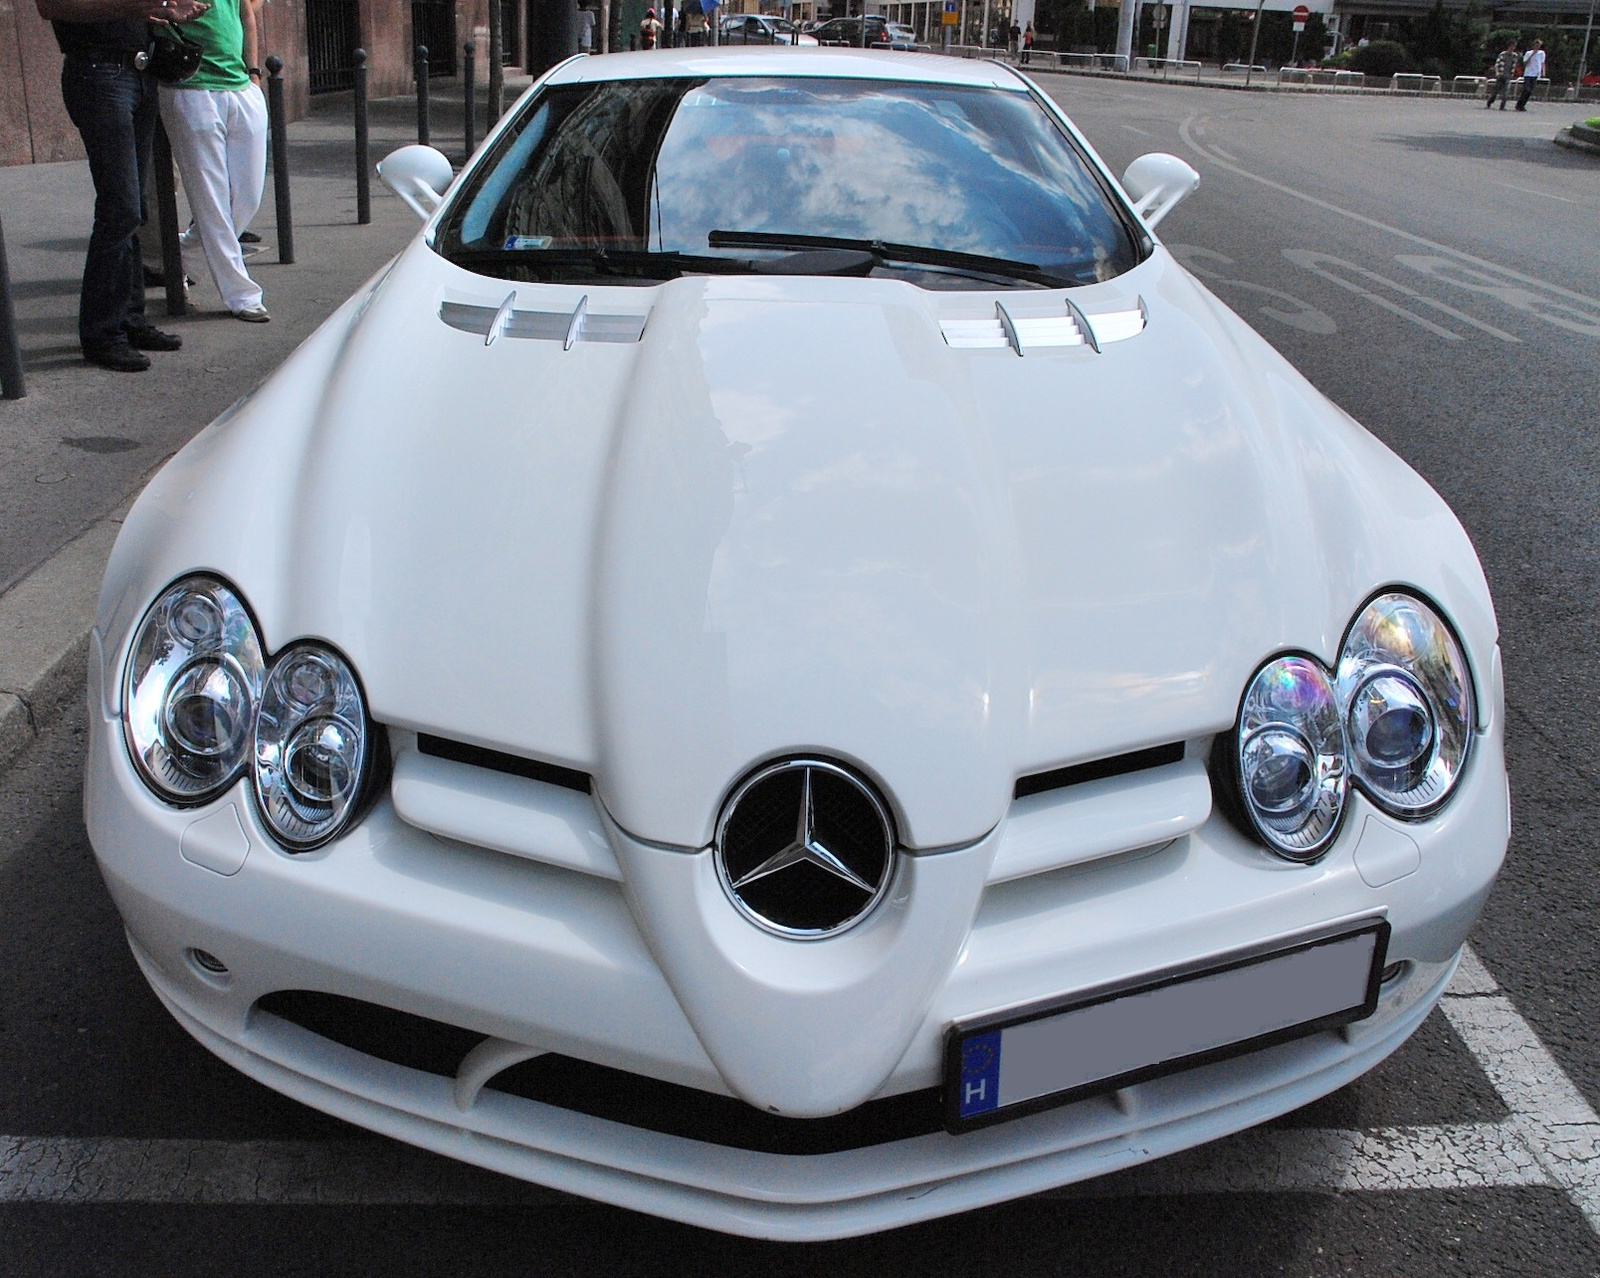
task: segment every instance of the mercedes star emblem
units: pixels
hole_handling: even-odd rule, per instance
[[[734,904],[757,925],[781,935],[809,939],[833,935],[851,926],[871,911],[888,887],[894,864],[894,838],[887,809],[872,789],[843,766],[821,759],[785,760],[758,770],[734,792],[719,823],[715,850],[720,878]]]

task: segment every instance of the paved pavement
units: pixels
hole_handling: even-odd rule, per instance
[[[77,296],[92,209],[92,187],[85,162],[0,168],[0,205],[26,380],[26,398],[0,402],[0,769],[32,741],[65,703],[81,696],[83,661],[103,569],[123,513],[149,476],[203,425],[274,369],[316,326],[417,231],[416,217],[374,177],[371,224],[357,225],[353,126],[349,94],[316,99],[312,118],[288,126],[295,258],[292,266],[279,263],[272,181],[254,226],[264,241],[247,263],[264,288],[272,323],[246,326],[231,319],[209,279],[194,286],[189,315],[168,319],[163,289],[152,289],[146,297],[152,321],[183,336],[183,351],[156,355],[150,372],[114,373],[83,362],[76,339]],[[371,104],[371,155],[375,160],[416,138],[415,99],[398,97]],[[444,84],[434,86],[431,140],[460,162],[463,144],[459,86]],[[485,132],[481,92],[477,137]],[[526,84],[509,82],[507,101]]]

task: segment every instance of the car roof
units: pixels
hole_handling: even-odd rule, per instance
[[[832,78],[942,84],[1026,91],[1024,80],[1002,62],[937,55],[850,48],[745,46],[741,45],[642,51],[599,56],[581,55],[554,68],[548,80],[551,85],[671,77],[742,76]]]

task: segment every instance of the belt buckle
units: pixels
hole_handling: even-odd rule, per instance
[[[150,64],[151,56],[149,52],[141,50],[135,53],[132,60],[133,68],[138,71],[143,71],[147,69]]]

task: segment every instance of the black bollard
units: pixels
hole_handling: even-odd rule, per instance
[[[0,227],[0,394],[6,399],[22,399],[25,395],[25,385],[4,243],[3,227]]]
[[[464,153],[467,158],[471,157],[475,147],[475,43],[469,39],[464,45]]]
[[[278,261],[283,264],[293,264],[294,256],[286,116],[283,82],[281,76],[283,65],[282,59],[273,54],[265,60],[269,74],[268,105],[278,243]]]
[[[162,250],[166,311],[170,317],[187,315],[187,301],[184,288],[184,271],[179,237],[180,233],[176,200],[176,187],[170,141],[163,124],[158,119],[155,131],[153,158],[157,214]]]
[[[357,213],[358,225],[370,224],[372,219],[370,181],[371,170],[369,132],[367,52],[359,47],[354,52],[354,89]]]
[[[417,137],[418,145],[430,145],[429,108],[429,69],[428,50],[425,45],[417,44],[415,53],[414,72],[416,81]]]

